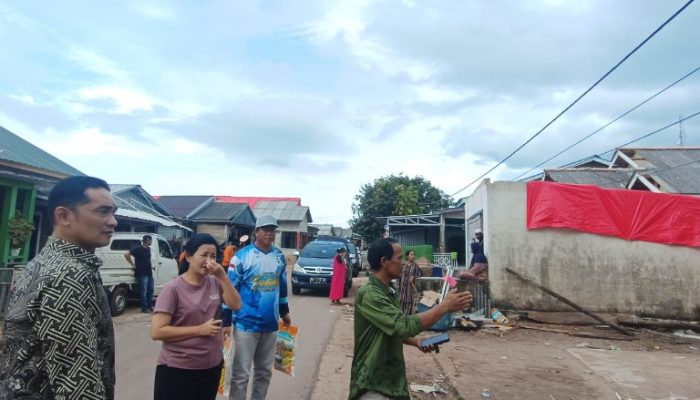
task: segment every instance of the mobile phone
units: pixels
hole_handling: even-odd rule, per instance
[[[436,352],[439,352],[437,345],[450,341],[448,333],[440,333],[440,334],[425,338],[420,340],[420,347],[427,347],[434,344],[436,348]]]

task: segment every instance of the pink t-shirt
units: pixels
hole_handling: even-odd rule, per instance
[[[205,276],[202,284],[198,286],[192,285],[187,282],[180,276],[166,285],[158,296],[155,307],[155,313],[161,312],[172,315],[171,326],[195,326],[203,324],[214,317],[217,310],[222,301],[222,286],[214,276]],[[158,364],[183,369],[207,369],[215,367],[222,361],[223,333],[213,336],[198,336],[175,342],[164,342],[158,360]]]

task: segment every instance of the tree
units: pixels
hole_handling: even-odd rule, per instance
[[[353,218],[350,222],[352,226],[353,232],[360,234],[370,239],[379,237],[383,231],[383,225],[375,218],[396,215],[405,215],[426,214],[433,210],[450,207],[453,203],[452,199],[443,191],[435,187],[427,180],[421,176],[410,178],[401,174],[383,177],[362,186],[352,206]]]

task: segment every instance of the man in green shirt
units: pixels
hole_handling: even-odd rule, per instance
[[[424,352],[431,352],[435,347],[421,348],[416,337],[422,330],[435,324],[445,313],[465,309],[471,305],[472,297],[470,293],[451,291],[443,301],[429,311],[412,315],[404,315],[400,308],[398,294],[391,284],[391,279],[400,278],[402,274],[402,248],[394,239],[386,238],[374,242],[368,252],[368,261],[373,272],[368,283],[359,289],[355,300],[354,325],[354,355],[352,367],[349,400],[390,399],[410,399],[408,385],[406,380],[403,344],[415,346]]]

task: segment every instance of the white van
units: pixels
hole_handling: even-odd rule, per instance
[[[162,236],[151,233],[115,232],[112,237],[109,245],[95,250],[95,254],[104,262],[100,270],[101,277],[109,298],[112,315],[119,315],[124,311],[128,298],[138,299],[139,295],[137,282],[134,273],[134,268],[123,258],[126,251],[140,245],[143,235],[149,235],[153,238],[151,248],[151,259],[154,281],[154,296],[159,294],[163,286],[178,276],[178,263],[168,243]]]

